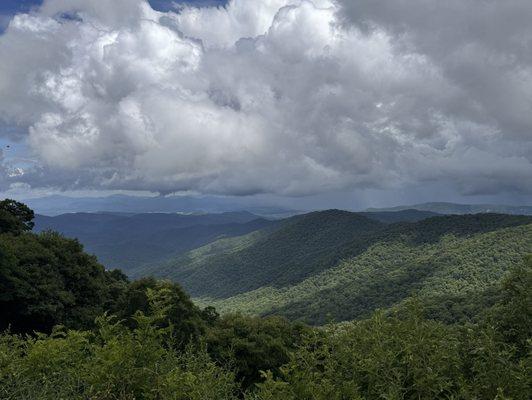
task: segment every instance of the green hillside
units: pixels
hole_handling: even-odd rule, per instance
[[[310,276],[320,273],[338,262],[341,256],[340,249],[357,238],[382,229],[385,225],[379,222],[354,213],[336,210],[320,211],[290,218],[284,221],[281,226],[266,235],[259,235],[249,242],[249,236],[236,243],[244,248],[205,258],[197,263],[197,253],[188,254],[188,258],[177,259],[174,265],[168,264],[156,275],[177,281],[193,295],[197,297],[206,296],[227,297],[257,289],[266,285],[280,287],[297,283]]]
[[[305,312],[310,318],[323,318],[318,307],[341,316],[340,312],[364,315],[374,306],[396,304],[390,312],[376,312],[366,318],[316,328],[278,316],[259,317],[236,314],[219,315],[213,307],[199,308],[177,284],[148,278],[130,282],[120,271],[108,271],[83,250],[79,242],[53,232],[32,233],[33,212],[20,202],[0,200],[0,315],[0,398],[8,400],[105,399],[217,400],[332,399],[529,399],[530,389],[530,370],[532,255],[517,263],[519,252],[530,248],[531,221],[499,215],[458,218],[436,218],[413,224],[382,225],[337,249],[341,255],[353,251],[354,241],[366,244],[366,248],[332,268],[286,287],[290,296],[277,291],[277,312]],[[191,270],[224,253],[248,253],[269,239],[289,237],[291,245],[302,250],[305,246],[292,237],[302,226],[313,227],[306,239],[328,242],[323,233],[351,232],[365,222],[347,213],[333,211],[294,218],[276,230],[256,232],[237,239],[225,239],[195,250]],[[448,305],[479,316],[471,320],[434,320],[435,311],[442,317]],[[406,301],[415,287],[426,302]],[[515,263],[502,279],[506,265]],[[308,289],[309,297],[296,289]],[[307,285],[314,279],[315,287]]]
[[[163,263],[159,263],[146,264],[129,271],[128,272],[132,278],[139,278],[153,275],[163,277],[170,277],[175,269],[175,265],[179,265],[182,272],[188,271],[192,271],[196,268],[199,268],[212,257],[230,254],[245,249],[268,235],[276,226],[255,231],[248,234],[240,236],[222,238],[208,244],[192,250],[180,256]]]
[[[469,298],[480,295],[498,282],[510,267],[519,263],[525,253],[532,251],[532,224],[508,228],[463,238],[447,234],[437,242],[418,245],[402,240],[374,244],[361,255],[343,261],[336,267],[289,287],[277,288],[269,286],[223,300],[210,298],[202,300],[213,304],[221,311],[240,311],[256,314],[280,314],[292,319],[300,319],[319,324],[332,320],[339,321],[355,319],[366,316],[376,309],[391,307],[416,294],[430,301],[436,298],[442,300],[457,297]]]
[[[217,252],[210,248],[202,248],[158,272],[163,276],[177,280],[203,304],[213,304],[223,312],[236,311],[264,315],[276,314],[320,324],[331,320],[340,321],[364,317],[376,309],[397,306],[414,294],[438,305],[436,312],[444,319],[469,318],[475,314],[474,306],[463,310],[444,310],[445,303],[450,297],[471,299],[477,297],[497,283],[510,267],[519,263],[524,255],[532,251],[532,217],[488,214],[434,217],[414,223],[381,224],[356,214],[336,211],[326,211],[295,218],[270,234],[260,233],[234,238]]]

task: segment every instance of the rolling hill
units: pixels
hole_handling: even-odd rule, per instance
[[[450,298],[480,296],[498,282],[510,267],[520,262],[525,254],[532,252],[532,217],[490,214],[439,216],[418,221],[386,224],[359,214],[335,210],[331,210],[292,217],[273,229],[212,243],[152,269],[151,273],[177,281],[201,303],[213,305],[224,312],[237,311],[261,315],[280,314],[294,320],[301,319],[311,323],[323,323],[329,320],[343,321],[366,316],[375,309],[397,307],[413,296],[420,296],[434,303],[436,298],[442,305]]]
[[[94,253],[107,268],[120,268],[126,273],[147,263],[157,263],[224,237],[239,236],[276,224],[276,221],[270,221],[247,212],[229,212],[231,213],[193,215],[158,213],[139,214],[117,213],[79,213],[65,214],[53,217],[37,215],[35,219],[35,231],[55,230],[69,237],[77,238],[89,253]]]

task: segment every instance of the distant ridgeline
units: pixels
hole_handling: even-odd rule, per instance
[[[218,214],[134,213],[77,213],[63,214],[55,217],[36,215],[34,231],[39,232],[50,230],[60,232],[66,236],[79,239],[89,253],[95,254],[107,268],[119,268],[129,274],[132,269],[147,264],[158,263],[221,238],[238,236],[270,226],[273,222],[248,212],[228,212]]]
[[[494,301],[493,289],[510,268],[520,263],[525,255],[532,252],[532,216],[485,214],[440,216],[427,218],[426,212],[416,211],[354,213],[331,210],[292,217],[273,227],[238,237],[223,239],[193,250],[168,262],[133,271],[136,276],[148,274],[177,281],[202,304],[211,304],[223,312],[236,311],[260,315],[275,314],[315,324],[322,324],[329,321],[343,321],[367,316],[377,309],[399,309],[409,298],[418,298],[428,305],[427,312],[449,322],[473,318],[485,302]],[[408,220],[417,222],[393,222]]]
[[[390,211],[416,210],[434,212],[440,214],[458,214],[493,213],[497,213],[517,215],[532,215],[532,206],[516,206],[493,204],[460,204],[445,202],[431,202],[429,203],[425,203],[407,206],[400,206],[388,208],[371,208],[367,211],[381,212]]]

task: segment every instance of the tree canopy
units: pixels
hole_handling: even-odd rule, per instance
[[[24,204],[11,199],[6,199],[1,201],[0,202],[0,233],[6,233],[19,234],[25,231],[30,231],[34,225],[33,218],[34,220],[34,212]]]

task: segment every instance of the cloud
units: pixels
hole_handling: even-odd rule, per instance
[[[500,192],[532,193],[532,96],[531,38],[527,15],[532,9],[526,2],[462,1],[398,1],[266,0],[259,2],[234,0],[224,7],[183,7],[177,12],[158,13],[142,0],[122,0],[104,3],[94,0],[47,0],[39,10],[15,16],[0,39],[0,117],[6,125],[19,127],[8,139],[27,141],[36,163],[1,181],[62,189],[147,190],[165,193],[188,190],[204,193],[239,195],[262,193],[301,195],[356,188],[388,188],[444,182],[466,194],[490,194]],[[489,23],[490,18],[501,18],[501,22]]]

